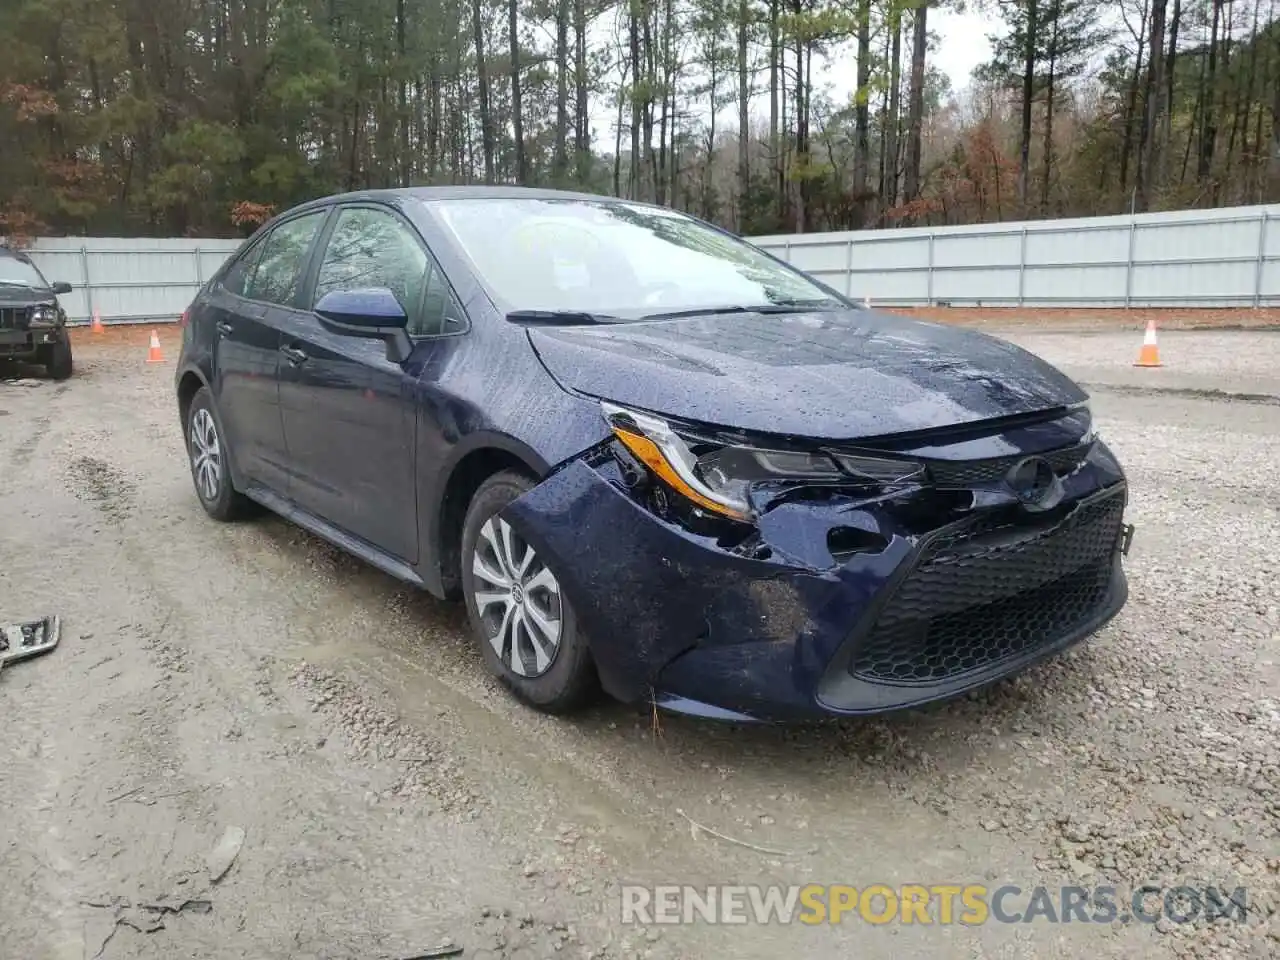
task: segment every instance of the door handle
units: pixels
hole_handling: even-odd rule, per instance
[[[288,360],[292,365],[299,365],[303,363],[308,359],[308,355],[300,349],[288,346],[281,346],[280,351]]]
[[[224,335],[230,335],[234,332],[234,328],[232,324],[226,321],[218,321],[216,325],[218,332]]]

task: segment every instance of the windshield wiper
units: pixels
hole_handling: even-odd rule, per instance
[[[845,308],[847,305],[833,298],[826,297],[818,298],[795,298],[778,300],[773,302],[773,306],[815,308],[833,308],[838,309]]]
[[[785,300],[766,304],[746,305],[711,306],[677,311],[654,313],[643,316],[642,320],[675,319],[689,317],[747,313],[770,314],[787,314],[808,312],[815,309],[842,306],[837,301],[825,298],[814,300]]]
[[[516,310],[507,313],[506,318],[509,322],[527,324],[566,325],[588,325],[624,322],[622,318],[611,315],[579,311],[557,310]]]

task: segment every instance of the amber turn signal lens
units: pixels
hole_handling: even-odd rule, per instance
[[[675,470],[655,443],[647,437],[614,424],[613,428],[616,436],[629,450],[674,490],[701,508],[735,520],[746,520],[746,515],[707,497],[691,487]]]

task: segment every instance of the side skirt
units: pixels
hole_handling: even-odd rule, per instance
[[[293,502],[258,485],[252,485],[243,490],[244,495],[287,520],[325,540],[392,576],[421,589],[425,589],[425,583],[415,570],[403,561],[311,514]]]

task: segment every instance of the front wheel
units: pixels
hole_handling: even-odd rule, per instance
[[[212,397],[207,387],[201,387],[193,398],[188,411],[186,427],[187,446],[194,485],[202,506],[209,515],[218,521],[232,521],[240,518],[248,513],[250,501],[233,488],[229,471],[224,437],[212,403]]]
[[[62,339],[43,348],[44,354],[43,361],[47,372],[51,379],[59,381],[68,379],[73,374],[73,356],[70,341],[64,332]]]
[[[463,586],[470,622],[487,667],[525,703],[546,713],[566,713],[583,706],[595,691],[597,682],[586,639],[580,632],[572,609],[552,569],[501,515],[503,509],[534,486],[527,478],[514,472],[502,472],[483,483],[471,501],[464,524],[462,542]]]

